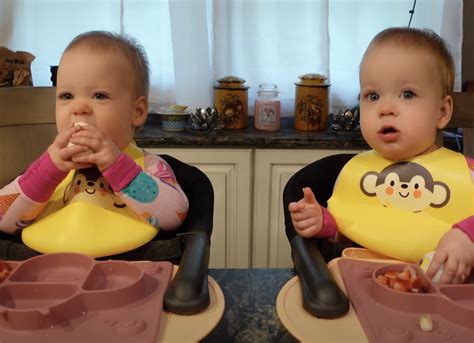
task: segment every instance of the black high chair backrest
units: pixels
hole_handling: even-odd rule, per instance
[[[304,167],[292,176],[286,184],[283,194],[283,202],[286,234],[291,246],[291,252],[296,273],[299,277],[303,298],[303,307],[314,316],[326,318],[336,318],[345,314],[349,308],[349,301],[334,280],[327,266],[327,261],[340,256],[342,251],[348,245],[343,243],[335,244],[329,240],[320,238],[308,239],[298,235],[293,227],[288,207],[290,202],[300,200],[303,196],[302,188],[308,187],[312,189],[319,203],[323,206],[327,207],[327,202],[331,196],[337,178],[341,169],[354,155],[350,154],[336,154],[314,162]],[[446,128],[463,128],[463,150],[465,155],[474,157],[474,92],[453,93],[454,105],[453,116]],[[441,146],[444,140],[441,131],[437,141]]]

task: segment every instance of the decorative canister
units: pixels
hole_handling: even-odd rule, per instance
[[[225,128],[234,129],[241,129],[247,127],[248,117],[248,91],[249,87],[244,85],[245,81],[241,78],[234,76],[227,76],[217,80],[214,86],[214,106],[223,117],[223,120],[225,124]]]
[[[310,73],[299,76],[300,82],[295,83],[296,87],[295,104],[295,112],[294,125],[295,129],[305,131],[321,131],[327,129],[328,113],[328,90],[329,84],[326,77],[322,75]]]

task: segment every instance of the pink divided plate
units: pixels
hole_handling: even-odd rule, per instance
[[[168,262],[157,262],[97,261],[85,255],[74,253],[57,253],[37,256],[22,262],[7,261],[11,270],[10,274],[0,285],[0,335],[2,342],[24,342],[34,337],[34,342],[82,342],[86,341],[117,342],[155,342],[164,336],[173,339],[173,330],[166,330],[168,326],[180,321],[181,316],[166,313],[162,309],[164,293],[173,273],[173,265]],[[211,307],[204,313],[209,324],[194,334],[200,339],[216,326],[222,315],[224,306],[223,296],[220,306],[216,306],[216,296],[222,293],[216,283],[210,283]],[[163,322],[169,323],[163,329]]]
[[[300,285],[297,276],[288,281],[281,290],[277,298],[277,312],[281,321],[291,334],[301,341],[374,342],[474,342],[474,284],[437,286],[425,278],[418,266],[414,267],[421,279],[426,293],[418,294],[400,292],[379,284],[376,280],[377,275],[390,271],[400,271],[407,265],[395,260],[378,260],[364,253],[355,252],[355,258],[342,257],[331,261],[328,266],[339,285],[351,298],[351,308],[345,316],[337,319],[322,319],[312,316],[303,309]],[[420,319],[423,314],[429,314],[434,328],[430,332],[423,331],[420,326]]]
[[[339,268],[352,304],[357,312],[358,318],[369,340],[374,342],[393,341],[465,342],[474,340],[474,284],[452,285],[438,285],[427,279],[421,269],[416,265],[410,265],[416,273],[421,282],[423,292],[418,293],[404,292],[392,289],[376,281],[377,276],[383,275],[387,272],[401,272],[408,264],[404,263],[394,264],[384,264],[346,259],[341,259],[338,263]],[[424,331],[420,325],[421,315],[429,315],[432,322],[432,330]]]

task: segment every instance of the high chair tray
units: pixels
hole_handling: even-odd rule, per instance
[[[351,308],[345,316],[337,319],[320,319],[309,314],[303,309],[300,286],[297,276],[288,281],[277,296],[277,312],[282,322],[291,334],[301,341],[317,341],[384,342],[392,341],[397,342],[419,341],[440,342],[449,342],[472,341],[474,337],[474,284],[438,286],[426,279],[418,267],[411,264],[422,282],[424,293],[407,293],[394,290],[380,284],[376,281],[376,277],[388,271],[400,272],[407,264],[395,260],[391,261],[374,262],[376,259],[362,260],[343,257],[331,261],[328,266],[339,285],[349,297],[351,301]],[[429,315],[432,322],[432,331],[424,331],[420,325],[421,315]]]
[[[198,342],[205,338],[219,323],[224,313],[225,305],[225,299],[222,290],[215,280],[210,276],[208,276],[208,282],[210,299],[210,303],[207,309],[203,312],[193,315],[179,315],[164,311],[160,323],[160,328],[156,342]],[[173,275],[177,273],[178,267],[174,266]]]
[[[7,342],[23,342],[34,337],[34,342],[83,342],[87,340],[94,341],[135,342],[153,342],[167,340],[183,340],[182,331],[186,331],[186,338],[197,341],[208,334],[217,324],[222,315],[224,304],[222,293],[213,280],[209,283],[211,303],[208,309],[201,314],[193,316],[180,316],[162,311],[164,291],[177,268],[168,262],[158,262],[142,261],[137,262],[119,261],[97,261],[85,255],[74,253],[57,253],[37,256],[21,262],[7,260],[6,264],[11,271],[5,280],[0,283],[0,337]]]

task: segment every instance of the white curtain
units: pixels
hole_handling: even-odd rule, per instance
[[[0,44],[14,50],[28,51],[37,56],[32,66],[34,85],[51,85],[49,65],[57,65],[63,49],[74,36],[87,30],[108,30],[130,34],[139,40],[148,53],[152,72],[150,98],[153,107],[171,103],[185,104],[195,108],[212,105],[212,86],[216,79],[229,75],[241,76],[249,87],[250,114],[259,83],[276,83],[279,89],[284,115],[291,116],[294,109],[295,84],[300,74],[315,73],[326,75],[331,83],[330,100],[333,110],[340,106],[351,107],[357,103],[358,87],[358,68],[361,57],[368,43],[377,32],[389,26],[407,26],[414,0],[0,0]],[[447,40],[455,59],[457,70],[456,86],[460,88],[462,32],[462,0],[417,0],[411,27],[431,28]]]

